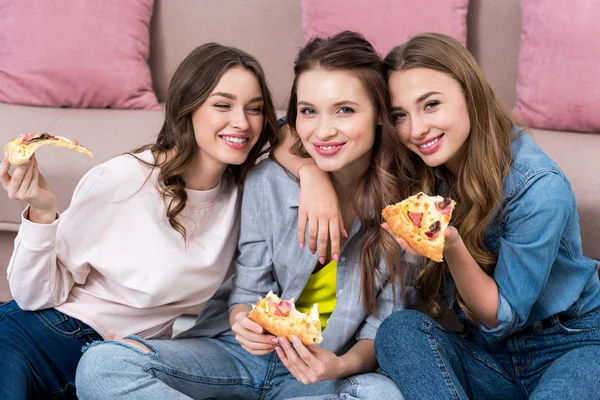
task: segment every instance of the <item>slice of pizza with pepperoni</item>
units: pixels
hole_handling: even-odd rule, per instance
[[[318,304],[314,304],[310,311],[304,313],[296,310],[293,300],[283,300],[270,291],[265,298],[261,298],[254,306],[248,317],[273,335],[280,337],[285,337],[291,341],[291,336],[295,335],[305,344],[317,344],[322,342],[320,314],[319,316]]]
[[[54,136],[47,133],[30,133],[13,139],[5,146],[4,151],[8,156],[10,164],[15,165],[21,165],[28,161],[37,149],[45,145],[49,145],[63,147],[71,149],[80,152],[89,156],[92,156],[92,152],[88,149],[78,144],[78,141],[72,141],[66,138],[59,136]]]
[[[445,240],[445,234],[451,218],[456,202],[452,199],[439,196],[429,196],[421,192],[396,204],[388,206],[382,211],[382,215],[390,228],[396,236],[402,238],[417,252],[439,263],[443,260],[443,251]]]

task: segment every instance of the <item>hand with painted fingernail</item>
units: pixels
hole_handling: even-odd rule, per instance
[[[231,327],[236,339],[244,350],[254,355],[262,355],[270,353],[278,346],[278,339],[273,335],[266,333],[262,327],[248,318],[249,312],[247,311],[241,311],[236,314],[234,318],[234,322]]]
[[[305,384],[315,383],[319,381],[337,379],[343,376],[343,367],[342,359],[333,353],[316,345],[304,345],[297,336],[292,336],[292,343],[283,337],[278,338],[280,346],[275,349],[278,356],[283,364],[294,377],[299,381]]]

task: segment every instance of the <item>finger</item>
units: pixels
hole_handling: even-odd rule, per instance
[[[381,224],[381,227],[385,230],[391,233],[393,233],[390,228],[388,224],[386,223],[388,222],[385,222]]]
[[[327,257],[328,244],[329,236],[329,222],[321,218],[319,221],[317,237],[318,247],[317,245],[318,251],[319,263],[324,264]]]
[[[236,335],[235,338],[240,344],[255,351],[259,351],[266,350],[272,351],[276,346],[276,344],[270,343],[266,343],[256,342],[242,335]]]
[[[348,235],[344,227],[344,224],[343,217],[340,211],[338,211],[338,218],[339,230],[344,236],[344,237],[348,238]]]
[[[0,181],[4,189],[7,189],[9,183],[11,179],[11,177],[8,172],[10,167],[10,164],[8,160],[8,156],[5,154],[3,159],[1,163],[0,164]]]
[[[329,225],[330,233],[329,231],[331,246],[331,250],[332,256],[335,261],[339,261],[340,247],[340,227],[338,218],[333,218],[335,219],[330,220]]]
[[[308,227],[308,242],[309,250],[314,254],[317,250],[317,240],[318,226],[318,222],[315,218],[311,219],[310,218],[309,216]]]
[[[23,199],[29,190],[33,176],[33,172],[35,167],[35,162],[31,161],[24,175],[20,186],[18,190],[16,196]]]
[[[306,377],[307,376],[306,371],[308,369],[308,365],[304,361],[304,360],[300,358],[297,352],[289,341],[285,337],[281,337],[277,339],[279,339],[279,343],[285,354],[290,363],[293,364],[295,369],[302,375]]]
[[[404,251],[412,255],[416,256],[421,255],[416,251],[405,241],[405,240],[401,238],[398,238],[396,239],[398,243]]]
[[[249,353],[258,356],[268,354],[272,352],[273,350],[274,349],[268,350],[260,350],[256,351],[243,345],[241,345],[242,348]]]
[[[260,336],[268,336],[262,334],[265,333],[264,329],[257,323],[253,321],[248,318],[246,313],[246,315],[242,316],[238,321],[243,328],[249,332],[253,333]],[[276,337],[271,335],[271,339]]]
[[[297,237],[298,243],[301,249],[303,249],[305,245],[305,232],[306,228],[307,216],[303,208],[299,210],[298,221],[298,226]]]
[[[8,185],[7,190],[9,197],[14,197],[20,188],[21,187],[21,183],[27,171],[30,166],[29,160],[27,163],[17,166],[13,173],[10,181]]]
[[[289,359],[285,351],[282,347],[277,347],[275,350],[278,356],[282,363],[289,372],[299,381],[306,384],[308,382],[307,378],[303,375]]]
[[[39,188],[40,173],[38,167],[37,160],[34,160],[35,165],[33,169],[33,175],[28,194],[30,197],[34,197],[36,195]]]

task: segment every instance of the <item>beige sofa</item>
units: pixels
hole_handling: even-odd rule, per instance
[[[276,106],[281,113],[286,107],[287,95],[291,84],[293,59],[297,50],[303,43],[299,0],[156,0],[151,30],[151,56],[149,61],[156,91],[160,101],[164,101],[168,82],[177,65],[194,47],[205,42],[214,41],[239,47],[258,57],[265,68]],[[59,210],[63,210],[68,206],[72,192],[77,182],[86,171],[93,166],[139,145],[153,140],[161,125],[163,116],[161,111],[121,110],[99,110],[27,107],[0,103],[0,143],[5,143],[11,138],[25,132],[48,132],[74,138],[94,150],[94,158],[90,159],[77,153],[55,148],[44,148],[38,155],[41,169],[58,199]],[[509,106],[514,106],[517,71],[517,59],[520,35],[520,13],[519,0],[471,0],[468,15],[468,47],[478,60],[499,97]],[[600,234],[597,229],[600,225],[600,178],[598,172],[598,160],[600,153],[600,134],[549,131],[532,129],[532,137],[563,169],[572,182],[579,204],[584,254],[600,260]],[[0,279],[0,302],[10,299],[4,271],[10,258],[23,204],[11,201],[3,191],[0,195]]]

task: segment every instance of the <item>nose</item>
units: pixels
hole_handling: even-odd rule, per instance
[[[413,138],[418,139],[426,135],[429,131],[429,127],[424,118],[418,116],[410,116],[410,136]]]
[[[316,135],[318,139],[322,141],[326,141],[336,135],[337,130],[333,123],[329,118],[325,117],[320,117],[316,129]]]
[[[233,112],[231,123],[232,127],[233,127],[242,131],[244,131],[248,129],[249,128],[249,124],[245,110],[241,109],[240,109]]]

